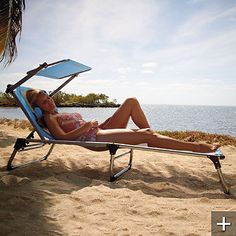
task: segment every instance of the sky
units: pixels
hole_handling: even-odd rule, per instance
[[[0,91],[5,91],[7,84],[14,83],[23,77],[26,72],[45,62],[49,63],[63,59],[69,58],[92,67],[91,71],[82,74],[63,89],[65,92],[85,95],[89,93],[103,93],[120,103],[127,97],[137,97],[141,104],[170,104],[193,105],[219,105],[236,106],[236,0],[112,0],[59,0],[55,1],[43,0],[26,0],[26,7],[23,17],[23,28],[18,46],[18,56],[14,62],[6,68],[0,67]],[[40,77],[34,77],[25,85],[48,90],[52,90],[63,83]]]

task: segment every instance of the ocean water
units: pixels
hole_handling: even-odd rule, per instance
[[[236,107],[224,106],[201,106],[179,105],[153,105],[148,104],[144,105],[141,105],[153,130],[162,130],[177,131],[194,130],[212,133],[223,134],[231,135],[236,137]],[[85,120],[97,119],[100,122],[102,122],[109,117],[115,112],[117,108],[59,108],[59,112],[77,112],[81,113]],[[2,117],[13,119],[17,118],[20,119],[26,119],[21,109],[17,108],[6,108],[0,107],[0,118],[4,118]],[[128,124],[130,128],[136,128],[132,121]]]

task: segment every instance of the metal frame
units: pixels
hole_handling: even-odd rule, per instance
[[[74,145],[81,146],[85,148],[93,147],[98,148],[103,148],[103,150],[109,150],[110,156],[110,165],[109,169],[110,177],[110,181],[112,182],[116,180],[130,170],[132,166],[133,156],[133,150],[151,151],[155,152],[177,154],[182,155],[201,156],[206,157],[212,161],[217,171],[219,179],[225,194],[230,194],[230,189],[227,185],[223,176],[221,168],[220,159],[224,159],[225,157],[220,151],[211,153],[201,153],[186,151],[167,149],[151,147],[148,147],[140,145],[129,145],[117,143],[97,142],[83,142],[77,141],[55,140],[49,140],[33,139],[32,134],[28,136],[30,138],[18,138],[14,146],[14,149],[9,159],[7,166],[7,170],[11,170],[15,169],[19,167],[27,166],[30,164],[46,160],[51,153],[55,145],[55,144],[59,144]],[[19,152],[26,151],[39,148],[47,144],[51,145],[47,153],[42,157],[40,159],[18,165],[13,165],[12,163],[18,151]],[[115,173],[115,161],[119,158],[129,155],[128,165],[119,171]],[[117,149],[130,149],[122,154],[116,155]]]
[[[17,165],[13,165],[12,163],[18,151],[19,152],[20,152],[32,150],[43,147],[46,144],[41,143],[35,144],[28,144],[26,140],[27,139],[19,138],[18,138],[14,146],[14,149],[8,161],[7,168],[8,171],[21,167],[24,167],[29,165],[33,163],[37,163],[42,161],[47,160],[48,157],[51,153],[53,149],[55,144],[52,144],[47,153],[42,157],[36,160]]]
[[[131,149],[128,151],[117,156],[116,157],[116,152],[119,148],[119,145],[113,144],[108,144],[108,148],[110,153],[110,171],[109,169],[110,175],[110,181],[112,182],[116,180],[120,177],[125,173],[130,170],[132,166],[133,154],[133,149]],[[129,159],[128,166],[123,169],[120,171],[116,173],[114,172],[115,160],[124,156],[126,155],[129,154]]]
[[[109,147],[111,157],[110,164],[110,181],[114,181],[126,172],[131,169],[132,165],[133,154],[133,150],[151,151],[165,153],[177,154],[182,155],[201,156],[206,157],[211,160],[214,165],[224,192],[226,194],[230,194],[230,188],[228,187],[223,175],[221,168],[220,159],[225,159],[225,157],[221,151],[210,153],[203,153],[187,151],[175,150],[158,148],[150,147],[146,147],[139,145],[114,144],[110,144],[111,149]],[[130,159],[127,167],[115,174],[114,173],[114,160],[122,156],[127,155],[125,154],[130,154]],[[116,151],[120,148],[130,148],[130,151],[129,151],[118,156],[115,156]]]

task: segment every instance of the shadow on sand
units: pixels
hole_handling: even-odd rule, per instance
[[[8,172],[5,171],[5,167],[0,168],[0,227],[3,235],[63,235],[61,228],[56,218],[54,220],[53,213],[49,211],[53,206],[53,201],[59,194],[70,194],[74,191],[79,191],[84,188],[101,185],[109,187],[110,189],[125,188],[135,191],[140,190],[145,194],[152,195],[156,197],[181,198],[182,199],[193,198],[224,199],[236,199],[236,193],[235,188],[236,184],[235,175],[231,174],[225,174],[226,181],[233,187],[231,195],[227,195],[222,192],[218,177],[216,172],[211,172],[198,175],[200,176],[191,175],[186,171],[177,169],[175,166],[166,166],[170,177],[167,177],[157,170],[155,174],[147,172],[145,168],[133,168],[121,179],[111,183],[109,180],[108,166],[99,165],[93,168],[87,165],[79,165],[71,160],[69,167],[60,159],[53,159],[35,164]]]

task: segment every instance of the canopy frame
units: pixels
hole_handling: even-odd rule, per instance
[[[44,69],[49,68],[61,63],[69,63],[70,61],[73,62],[78,63],[69,59],[65,59],[63,60],[57,61],[49,64],[45,62],[41,64],[36,68],[27,72],[27,75],[20,80],[14,84],[8,84],[5,92],[7,93],[11,93],[18,87],[36,75],[42,76],[38,73],[40,72]],[[57,79],[63,79],[69,77],[69,78],[53,91],[49,94],[51,97],[55,95],[56,94],[70,82],[81,73],[84,72],[91,70],[92,68],[89,67],[82,64],[79,65],[81,65],[84,67],[83,69],[79,68],[77,73],[73,72],[69,73],[62,77],[58,77]],[[45,77],[51,78],[50,77],[46,75],[42,75]]]

